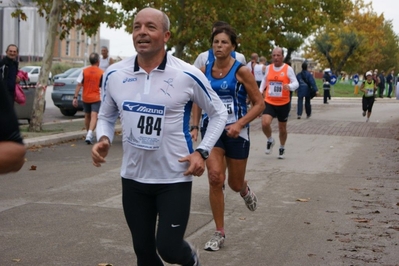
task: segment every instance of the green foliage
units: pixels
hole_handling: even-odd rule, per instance
[[[304,39],[310,35],[318,25],[322,25],[329,20],[341,21],[344,17],[343,12],[350,0],[329,0],[319,1],[297,0],[273,0],[269,1],[253,0],[248,0],[244,2],[235,0],[222,0],[218,1],[202,0],[195,1],[181,0],[171,0],[167,1],[157,0],[149,2],[144,0],[133,1],[129,0],[120,0],[121,8],[128,14],[124,22],[126,29],[130,29],[137,10],[150,6],[163,10],[169,17],[171,21],[171,31],[172,35],[168,49],[175,48],[175,55],[185,60],[193,62],[198,54],[210,47],[209,41],[212,24],[219,20],[228,22],[235,28],[239,38],[239,46],[237,50],[248,56],[253,52],[267,56],[271,54],[272,49],[276,45],[295,51],[302,45]]]
[[[373,68],[384,69],[388,71],[396,68],[398,64],[399,54],[399,42],[398,37],[393,31],[392,22],[385,20],[383,15],[379,15],[373,11],[371,4],[366,4],[361,0],[355,0],[353,6],[347,8],[344,14],[346,19],[339,23],[328,22],[316,32],[314,41],[305,48],[305,57],[314,59],[319,62],[322,68],[328,67],[332,69],[334,73],[339,73],[343,71],[350,73],[358,72],[363,73]]]
[[[59,19],[59,27],[60,25],[59,37],[62,41],[69,33],[70,29],[75,28],[82,29],[82,33],[86,33],[91,36],[96,34],[101,23],[105,23],[112,28],[120,28],[123,24],[125,17],[125,13],[117,9],[114,4],[118,2],[113,0],[108,1],[98,0],[82,0],[78,1],[68,0],[63,0],[61,8],[61,15]],[[48,21],[49,19],[52,6],[52,1],[44,0],[34,0],[38,7],[39,8],[38,13]],[[13,16],[20,16],[22,20],[29,20],[29,19],[20,8],[17,11],[13,13]]]

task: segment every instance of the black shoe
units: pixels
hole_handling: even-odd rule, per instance
[[[284,159],[284,155],[285,149],[284,148],[280,148],[279,151],[279,157],[277,158],[281,159]]]
[[[297,119],[301,119],[301,116],[298,116]]]

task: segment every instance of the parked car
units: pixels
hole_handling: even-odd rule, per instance
[[[26,101],[24,105],[20,105],[16,103],[14,103],[14,107],[17,115],[18,120],[27,120],[29,124],[31,119],[32,114],[34,101],[35,93],[36,88],[33,86],[25,86],[27,85],[21,83],[24,93],[26,97]],[[46,101],[44,104],[44,111],[46,106],[46,105]]]
[[[79,68],[71,68],[62,73],[54,75],[53,80],[54,83],[55,81],[56,80],[60,78],[65,78],[67,77]]]
[[[81,98],[81,92],[79,93],[78,100],[78,108],[75,108],[72,104],[73,99],[77,83],[76,81],[78,77],[82,72],[83,68],[79,68],[67,77],[65,78],[60,78],[56,80],[53,85],[53,91],[51,95],[54,105],[58,107],[63,115],[68,116],[74,116],[77,112],[83,110],[83,104]]]
[[[29,78],[27,82],[29,84],[36,84],[38,81],[41,68],[40,66],[25,66],[20,69],[28,73],[28,76]],[[50,70],[48,81],[51,82],[52,76],[52,74]]]

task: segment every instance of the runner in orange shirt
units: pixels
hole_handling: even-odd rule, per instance
[[[78,107],[78,97],[80,89],[83,87],[82,99],[85,115],[85,125],[87,132],[85,142],[88,144],[93,144],[93,132],[96,127],[99,109],[101,104],[100,93],[100,89],[102,81],[103,69],[102,71],[99,67],[100,56],[96,53],[90,53],[89,59],[91,66],[84,69],[82,73],[77,80],[78,83],[76,87],[73,102],[73,106]]]
[[[265,102],[265,108],[262,117],[262,129],[268,140],[265,153],[270,155],[275,142],[272,136],[271,121],[276,117],[278,118],[280,146],[278,159],[283,159],[285,151],[285,143],[287,139],[287,132],[286,128],[288,117],[290,110],[290,91],[295,91],[299,86],[295,73],[291,66],[283,63],[284,55],[283,49],[279,47],[275,47],[272,53],[273,64],[267,65],[265,72],[265,76],[260,86],[260,92],[263,93]]]

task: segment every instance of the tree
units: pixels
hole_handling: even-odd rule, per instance
[[[243,1],[233,0],[222,0],[218,1],[202,0],[195,1],[179,0],[172,0],[166,1],[156,0],[149,3],[145,0],[121,0],[121,7],[126,13],[128,18],[125,22],[126,29],[131,29],[133,18],[137,11],[145,7],[150,6],[160,9],[167,13],[172,23],[172,36],[170,40],[168,49],[174,50],[176,56],[192,63],[197,55],[210,47],[209,39],[213,22],[220,20],[228,22],[235,28],[239,38],[239,45],[238,50],[248,56],[253,52],[263,55],[269,55],[275,45],[288,48],[292,51],[298,49],[304,39],[314,32],[315,28],[329,20],[334,21],[340,21],[344,18],[343,11],[352,2],[348,0],[330,0],[318,1],[296,0],[274,0],[270,1],[252,0]],[[292,36],[296,37],[294,42]]]
[[[317,31],[316,36],[313,42],[305,48],[305,56],[313,59],[319,62],[322,66],[331,68],[333,72],[338,74],[343,70],[349,73],[365,73],[366,71],[374,68],[383,69],[396,66],[398,57],[399,46],[398,45],[398,38],[393,32],[392,23],[386,22],[383,15],[379,15],[373,11],[371,4],[364,4],[363,0],[357,0],[351,9],[346,10],[345,15],[346,19],[342,22],[338,23],[328,23]],[[390,62],[388,66],[386,62]]]
[[[105,22],[111,27],[121,27],[124,17],[123,13],[115,8],[112,3],[116,1],[111,0],[109,5],[105,4],[103,0],[86,0],[76,1],[68,0],[64,1],[60,0],[50,2],[46,0],[33,0],[37,5],[39,14],[46,17],[48,23],[47,40],[45,49],[45,53],[43,57],[42,69],[35,95],[34,104],[32,112],[32,117],[28,131],[41,131],[42,127],[45,93],[48,75],[51,68],[54,48],[55,38],[64,39],[72,28],[82,28],[82,33],[86,33],[90,36],[97,33],[101,23]],[[24,20],[30,20],[20,8],[12,16],[18,16]]]
[[[55,39],[57,35],[58,21],[59,23],[63,1],[64,0],[52,0],[52,8],[49,14],[49,21],[47,31],[47,36],[51,36],[46,41],[45,49],[45,53],[43,59],[42,69],[39,76],[39,79],[35,93],[32,115],[29,127],[29,131],[41,131],[43,116],[45,95],[48,78],[52,63],[52,57],[55,43]]]

